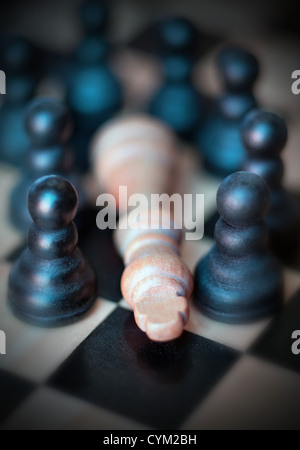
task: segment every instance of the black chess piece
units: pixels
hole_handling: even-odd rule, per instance
[[[258,62],[254,55],[243,49],[235,46],[227,46],[220,51],[217,56],[217,68],[223,86],[224,94],[215,100],[215,104],[212,108],[205,121],[199,125],[199,129],[196,134],[196,143],[204,160],[204,164],[210,172],[218,176],[224,177],[241,169],[246,152],[240,137],[240,127],[243,119],[248,112],[257,106],[256,100],[253,94],[253,86],[259,74],[259,67]]]
[[[82,25],[86,34],[104,34],[107,30],[109,19],[110,14],[110,10],[107,4],[104,0],[85,0],[80,6],[79,10],[79,14]]]
[[[95,297],[96,280],[94,272],[77,247],[78,236],[76,227],[73,222],[78,204],[78,199],[76,191],[73,185],[62,177],[51,175],[39,179],[31,187],[28,198],[28,208],[33,221],[30,227],[28,235],[28,246],[23,252],[12,268],[9,279],[8,294],[9,305],[18,317],[35,324],[48,326],[63,325],[79,319],[93,304]]]
[[[184,16],[172,16],[162,19],[157,25],[157,30],[160,47],[160,53],[165,56],[169,55],[184,55],[192,57],[196,55],[198,42],[198,31],[192,22]]]
[[[109,47],[105,39],[99,35],[89,35],[80,43],[75,52],[75,62],[72,72],[69,77],[66,93],[66,98],[71,110],[75,125],[75,130],[73,142],[76,150],[76,160],[78,169],[82,172],[86,171],[89,166],[89,160],[87,151],[91,137],[101,124],[110,119],[119,111],[123,103],[123,90],[121,84],[112,71],[108,59],[109,51]]]
[[[283,257],[290,257],[295,250],[299,247],[300,213],[299,205],[295,201],[295,199],[283,188],[284,165],[280,155],[287,141],[288,133],[286,125],[283,119],[278,115],[274,113],[260,109],[257,109],[248,113],[243,122],[241,130],[242,138],[244,145],[247,150],[247,156],[243,165],[244,170],[255,173],[265,179],[270,188],[271,194],[271,206],[266,218],[266,222],[269,229],[270,239],[270,245],[274,251]]]
[[[229,45],[221,49],[217,57],[217,64],[222,83],[225,91],[230,92],[246,93],[250,96],[253,97],[252,89],[254,84],[257,79],[259,72],[259,65],[255,56],[245,49],[238,46]]]
[[[268,232],[264,219],[270,205],[270,193],[267,185],[261,177],[248,172],[238,172],[227,177],[220,186],[217,196],[217,205],[221,217],[217,223],[215,230],[215,244],[209,253],[198,263],[195,274],[195,303],[206,315],[223,322],[238,323],[248,322],[273,313],[283,302],[283,276],[282,267],[268,249]]]
[[[46,90],[50,90],[50,95],[54,95],[67,102],[74,121],[74,132],[71,140],[75,151],[75,164],[78,171],[82,173],[89,169],[88,149],[90,140],[95,130],[106,120],[110,118],[122,107],[123,95],[121,85],[111,69],[109,59],[111,47],[106,36],[109,24],[110,14],[110,8],[107,1],[101,0],[86,0],[79,4],[78,13],[83,37],[71,52],[58,59],[49,72],[45,81]]]
[[[69,84],[67,88],[67,98],[75,119],[75,124],[79,127],[89,130],[94,131],[105,121],[109,119],[119,110],[122,105],[122,89],[121,85],[111,70],[108,59],[109,53],[109,46],[107,42],[103,37],[96,35],[88,35],[78,46],[74,55],[76,62],[72,72],[69,78]]]
[[[0,47],[0,68],[4,71],[6,79],[6,95],[1,96],[3,101],[0,110],[0,156],[2,160],[7,163],[19,166],[22,162],[22,158],[28,147],[29,141],[24,125],[24,114],[27,103],[33,96],[37,83],[37,75],[34,70],[33,61],[36,55],[33,46],[26,39],[19,37],[11,37],[2,40]]]
[[[198,90],[193,86],[192,77],[197,58],[196,52],[197,32],[192,23],[188,20],[182,17],[174,17],[161,21],[158,27],[160,42],[160,49],[165,79],[163,86],[156,92],[151,100],[149,107],[149,113],[164,121],[183,139],[192,140],[197,126],[204,113],[205,107],[204,99]]]
[[[196,54],[198,59],[215,47],[222,39],[221,35],[212,34],[211,29],[209,32],[201,30],[198,25],[196,26],[188,19],[184,16],[170,15],[164,17],[160,17],[153,22],[150,22],[131,37],[127,44],[128,47],[140,52],[155,56],[163,54],[170,54],[170,49],[172,49],[172,54],[178,52],[186,55],[191,53]],[[167,53],[164,46],[162,46],[162,42],[167,42]],[[188,24],[186,28],[185,23]]]
[[[156,93],[152,99],[149,108],[150,113],[166,123],[183,139],[192,140],[197,126],[201,118],[204,114],[205,106],[204,100],[199,91],[192,85],[192,75],[193,65],[192,60],[184,56],[173,55],[165,58],[163,64],[166,80],[164,85]]]
[[[86,0],[79,5],[79,17],[83,30],[83,37],[71,54],[59,59],[53,69],[49,79],[68,104],[74,121],[74,132],[71,140],[75,151],[75,163],[77,170],[81,173],[87,172],[89,168],[88,148],[92,136],[101,124],[111,118],[119,111],[123,104],[123,90],[121,84],[111,68],[109,59],[112,46],[108,43],[107,32],[109,24],[110,12],[108,2],[101,0]]]
[[[80,228],[85,227],[85,220],[86,212],[88,208],[86,195],[81,186],[80,179],[73,169],[73,153],[71,148],[67,144],[72,132],[72,125],[69,113],[65,105],[58,100],[43,98],[38,98],[30,103],[25,116],[25,123],[26,129],[31,141],[32,145],[27,151],[24,171],[21,180],[12,192],[10,204],[10,215],[12,223],[21,231],[26,233],[31,222],[27,207],[27,198],[30,187],[34,181],[43,176],[52,174],[64,176],[75,185],[79,196],[79,201],[78,214],[76,217],[76,225]]]

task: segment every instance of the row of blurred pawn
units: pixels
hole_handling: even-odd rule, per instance
[[[100,125],[115,115],[124,105],[124,92],[127,87],[122,85],[111,69],[109,60],[115,49],[108,43],[107,32],[110,21],[110,10],[105,2],[98,0],[87,0],[80,5],[79,14],[84,36],[70,55],[51,58],[45,51],[44,54],[24,38],[5,39],[2,43],[0,55],[1,67],[7,75],[7,92],[0,110],[0,156],[3,161],[19,165],[23,163],[22,156],[28,147],[29,138],[24,127],[24,109],[31,98],[42,89],[42,94],[57,96],[67,104],[74,122],[74,131],[72,138],[77,168],[81,173],[88,169],[87,148],[92,135]],[[182,139],[196,143],[208,170],[223,177],[239,169],[245,154],[245,149],[239,138],[239,129],[241,121],[247,112],[257,105],[251,89],[258,75],[258,63],[255,57],[245,50],[235,47],[228,47],[221,49],[217,57],[217,68],[225,93],[219,99],[208,99],[204,93],[200,93],[193,82],[194,70],[203,51],[200,50],[204,40],[198,29],[186,18],[177,17],[158,20],[155,25],[157,40],[156,57],[158,66],[162,67],[165,78],[162,85],[145,106],[145,111],[166,122]],[[130,110],[130,104],[124,106]],[[208,44],[206,51],[211,48]]]
[[[76,185],[79,196],[79,212],[77,216],[77,225],[81,227],[81,218],[86,217],[87,200],[81,185],[80,177],[76,170],[74,159],[74,152],[70,143],[72,139],[72,121],[66,106],[58,100],[52,99],[36,99],[30,103],[25,118],[25,125],[30,142],[26,154],[25,163],[20,181],[13,191],[11,197],[11,217],[14,224],[24,232],[28,229],[29,217],[26,205],[27,194],[32,183],[39,177],[51,174],[63,175]],[[240,128],[241,140],[246,150],[246,155],[242,161],[239,169],[251,172],[260,176],[267,182],[271,192],[271,205],[267,217],[268,226],[271,233],[271,238],[274,248],[279,251],[278,244],[289,253],[294,244],[294,236],[298,236],[300,219],[298,205],[291,195],[284,189],[283,184],[284,166],[281,157],[281,153],[286,143],[288,134],[286,125],[282,118],[274,113],[258,109],[249,112],[244,119]]]
[[[87,0],[80,5],[80,17],[85,36],[70,55],[55,55],[45,50],[40,49],[23,37],[8,36],[1,39],[0,52],[0,66],[6,75],[6,95],[2,96],[3,101],[0,108],[0,157],[2,161],[18,166],[23,164],[23,157],[30,143],[30,139],[24,126],[24,116],[26,107],[29,101],[37,95],[58,97],[66,103],[72,114],[74,125],[72,140],[75,150],[76,164],[81,173],[88,169],[88,159],[86,149],[91,136],[98,126],[113,116],[121,108],[123,99],[122,87],[110,69],[108,61],[109,51],[109,45],[105,36],[109,15],[109,11],[104,1],[97,0]]]
[[[30,185],[41,176],[54,173],[64,176],[74,183],[79,193],[78,227],[81,210],[85,216],[86,201],[77,172],[84,172],[88,167],[88,149],[91,138],[98,127],[117,113],[123,105],[123,89],[110,68],[108,58],[110,51],[106,36],[109,19],[109,10],[104,2],[97,0],[88,0],[81,5],[80,14],[85,36],[69,58],[61,58],[55,61],[48,57],[39,58],[40,51],[24,39],[14,38],[2,42],[0,60],[7,77],[7,92],[0,110],[0,155],[4,161],[23,165],[24,169],[20,182],[12,193],[11,214],[13,223],[24,231],[28,229],[29,216],[26,206],[26,198]],[[238,47],[228,46],[219,51],[216,62],[224,93],[217,99],[208,99],[196,89],[192,81],[192,74],[198,59],[197,30],[187,19],[175,17],[168,19],[160,20],[157,25],[160,59],[165,71],[165,80],[148,105],[147,111],[167,123],[182,139],[194,142],[208,171],[222,178],[239,170],[248,170],[262,176],[267,182],[271,190],[271,206],[267,219],[274,248],[281,247],[288,254],[294,246],[294,237],[298,234],[299,224],[298,207],[283,187],[284,168],[280,155],[287,141],[287,130],[284,121],[276,114],[257,109],[257,103],[253,94],[253,87],[259,73],[258,61],[251,53]],[[39,83],[46,76],[59,82],[66,88],[62,99],[66,105],[54,99],[37,99],[25,110]]]

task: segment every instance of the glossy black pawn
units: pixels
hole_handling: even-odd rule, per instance
[[[31,187],[28,198],[28,207],[33,221],[28,234],[28,245],[12,268],[9,279],[8,294],[9,305],[18,317],[26,321],[39,325],[53,326],[66,324],[75,321],[87,312],[94,302],[96,283],[94,272],[77,247],[78,236],[76,227],[72,220],[75,216],[78,202],[77,194],[73,185],[62,177],[56,176],[46,176],[36,181]]]
[[[247,156],[243,164],[243,168],[264,178],[270,187],[271,195],[271,206],[266,219],[270,235],[270,244],[273,250],[281,256],[286,258],[291,257],[294,252],[299,248],[300,224],[300,213],[299,206],[283,187],[284,165],[280,155],[287,141],[288,133],[286,125],[283,119],[277,114],[259,109],[251,112],[246,116],[241,129],[242,139],[247,151]]]
[[[217,196],[217,206],[221,216],[215,228],[215,244],[209,253],[197,265],[195,275],[195,304],[207,315],[212,318],[223,322],[236,323],[248,322],[274,313],[283,302],[283,273],[280,265],[268,249],[268,233],[264,218],[268,210],[270,202],[270,193],[267,185],[261,177],[248,172],[238,172],[226,178],[219,188]]]
[[[27,151],[23,174],[18,184],[13,190],[11,194],[10,209],[10,217],[13,224],[23,233],[27,233],[31,220],[27,207],[27,198],[29,190],[34,181],[43,176],[53,174],[62,175],[71,181],[76,187],[79,197],[79,206],[76,221],[77,226],[81,228],[85,227],[85,215],[87,207],[87,201],[85,193],[82,188],[79,177],[74,171],[74,159],[72,150],[67,144],[72,132],[72,126],[69,113],[65,105],[58,100],[52,99],[39,98],[31,102],[25,115],[25,126],[31,142],[31,146]]]
[[[217,67],[220,79],[223,87],[224,93],[220,98],[216,99],[214,108],[203,124],[200,124],[196,137],[196,143],[203,158],[206,166],[209,171],[217,176],[224,177],[241,169],[246,153],[245,149],[240,137],[240,128],[242,121],[247,113],[257,106],[252,90],[259,73],[259,67],[257,59],[252,54],[245,50],[238,47],[229,46],[222,49],[217,56]]]

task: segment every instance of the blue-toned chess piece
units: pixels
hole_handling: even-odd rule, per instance
[[[272,112],[259,109],[255,109],[246,116],[243,122],[241,130],[242,139],[247,152],[247,156],[243,165],[244,170],[255,173],[265,179],[270,188],[271,194],[271,206],[266,218],[267,223],[270,235],[270,244],[273,250],[281,256],[286,257],[291,257],[294,251],[295,253],[299,245],[300,227],[300,213],[299,204],[286,190],[283,185],[284,165],[281,157],[281,153],[287,141],[288,133],[286,125],[283,119],[278,115]]]
[[[107,42],[106,33],[109,25],[110,9],[107,2],[102,0],[86,0],[80,4],[78,13],[83,33],[83,37],[71,54],[59,59],[52,69],[49,77],[50,83],[54,83],[55,89],[58,89],[59,94],[68,104],[74,120],[74,132],[72,138],[72,144],[75,151],[76,167],[81,172],[85,172],[89,167],[88,151],[90,140],[95,130],[106,120],[112,117],[120,108],[122,104],[123,96],[121,85],[111,70],[108,59],[110,47]]]
[[[106,2],[102,0],[86,0],[79,4],[78,13],[79,19],[82,30],[83,40],[90,36],[97,35],[100,37],[104,38],[106,32],[108,27],[110,12]],[[51,81],[61,87],[62,95],[65,95],[66,88],[69,82],[69,78],[78,63],[80,64],[76,57],[76,50],[80,44],[79,42],[70,54],[66,54],[59,58],[48,75]]]
[[[198,124],[204,113],[204,100],[198,90],[193,86],[192,77],[193,71],[197,57],[196,53],[197,31],[191,22],[185,18],[181,17],[173,17],[162,20],[158,25],[158,36],[160,43],[160,50],[165,80],[163,86],[156,92],[151,100],[149,107],[149,112],[165,122],[181,137],[188,140],[192,140]]]
[[[28,245],[14,265],[10,274],[8,288],[8,302],[14,313],[23,320],[39,325],[46,326],[64,325],[79,319],[88,311],[93,304],[95,299],[96,278],[94,272],[77,247],[78,238],[76,226],[73,222],[77,209],[78,199],[74,186],[64,178],[52,175],[44,177],[38,180],[31,186],[28,197],[28,208],[33,221],[30,227],[28,235]],[[43,126],[42,117],[39,125]]]
[[[164,18],[157,24],[157,30],[160,47],[160,51],[161,55],[168,56],[176,54],[179,55],[185,55],[191,57],[196,56],[196,54],[198,31],[192,22],[184,16],[171,16],[170,17]]]
[[[80,4],[79,13],[80,19],[86,34],[96,34],[94,33],[104,34],[107,30],[109,19],[110,14],[110,10],[107,4],[104,0],[86,0]]]
[[[67,97],[72,110],[75,116],[76,124],[80,127],[94,131],[99,125],[113,116],[122,105],[122,89],[120,84],[110,69],[107,59],[108,55],[108,46],[104,39],[97,35],[93,35],[84,39],[77,49],[76,54],[76,59],[78,63],[71,74],[67,91]]]
[[[73,115],[75,124],[75,132],[73,137],[73,141],[76,151],[77,164],[82,172],[87,169],[89,160],[88,153],[90,139],[97,128],[103,123],[111,118],[118,112],[122,105],[123,101],[123,90],[121,85],[109,67],[108,58],[108,46],[105,40],[100,36],[95,34],[87,36],[79,46],[76,51],[76,63],[71,74],[70,73],[67,89],[67,100]]]
[[[3,40],[1,44],[1,56],[0,54],[1,68],[6,76],[6,94],[2,96],[2,103],[0,109],[0,157],[2,161],[15,165],[21,165],[23,161],[23,156],[29,145],[29,139],[24,126],[24,114],[27,103],[33,96],[37,82],[37,78],[33,72],[34,49],[28,41],[20,37],[12,37]]]
[[[229,46],[222,49],[217,56],[217,66],[225,93],[219,98],[215,102],[204,122],[199,125],[199,129],[196,135],[196,143],[203,158],[205,165],[210,172],[218,176],[224,177],[241,169],[246,154],[245,149],[240,136],[240,127],[243,119],[248,112],[257,106],[255,98],[252,91],[254,82],[257,78],[259,71],[258,63],[255,57],[250,53],[238,47]]]
[[[274,313],[283,302],[283,276],[282,267],[268,249],[268,231],[264,219],[270,204],[270,193],[267,184],[261,177],[249,172],[238,172],[227,177],[220,186],[217,195],[217,206],[221,217],[217,223],[215,230],[215,244],[207,255],[198,263],[195,273],[195,305],[211,318],[224,322],[239,323],[251,321]]]
[[[72,125],[69,113],[65,105],[61,102],[55,99],[39,98],[30,103],[25,116],[25,123],[26,129],[31,141],[31,146],[27,150],[24,170],[21,179],[11,193],[10,208],[10,217],[13,224],[21,231],[26,233],[31,222],[30,216],[27,207],[27,196],[31,185],[40,177],[51,174],[64,176],[75,185],[78,191],[79,199],[78,213],[76,217],[76,224],[82,229],[85,225],[85,217],[87,209],[87,199],[84,191],[81,186],[80,179],[74,170],[74,158],[72,149],[68,144],[72,130]]]
[[[149,112],[161,120],[165,121],[179,136],[185,139],[192,139],[198,124],[204,113],[204,101],[198,90],[193,86],[192,81],[193,61],[189,58],[182,55],[173,55],[164,58],[163,66],[166,80],[164,84],[154,96],[149,107]]]

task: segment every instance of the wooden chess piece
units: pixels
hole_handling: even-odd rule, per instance
[[[181,335],[189,316],[188,302],[193,289],[193,281],[191,273],[179,256],[179,247],[182,231],[177,229],[171,211],[146,207],[140,210],[138,228],[126,225],[130,219],[130,214],[123,210],[123,206],[118,203],[121,217],[115,235],[115,242],[126,266],[121,282],[122,293],[125,299],[133,309],[137,324],[153,341],[168,341]],[[100,185],[117,198],[119,186],[128,187],[128,195],[139,193],[145,195],[149,201],[152,193],[173,193],[176,174],[177,143],[173,133],[161,123],[145,115],[113,120],[96,134],[92,147],[92,154],[95,175]]]
[[[39,325],[53,326],[66,324],[78,320],[94,304],[96,283],[94,272],[77,247],[78,237],[77,230],[73,220],[75,216],[78,204],[77,192],[72,184],[62,177],[53,175],[40,178],[31,187],[28,198],[28,208],[33,221],[28,234],[28,245],[14,265],[10,273],[8,289],[8,298],[9,304],[15,314],[23,320]]]

